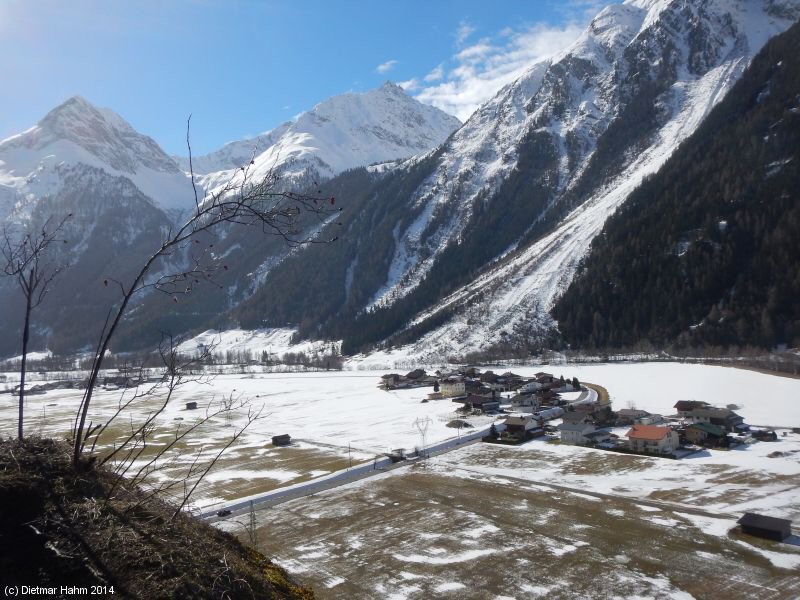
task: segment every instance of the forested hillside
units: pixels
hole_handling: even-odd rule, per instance
[[[570,281],[579,260],[607,217],[645,175],[655,172],[734,83],[769,36],[786,30],[800,9],[794,2],[749,7],[717,1],[652,3],[632,1],[602,10],[579,39],[559,56],[536,64],[476,111],[437,151],[399,166],[379,181],[364,180],[357,174],[347,174],[346,192],[323,190],[347,199],[336,245],[299,250],[267,273],[259,290],[229,313],[234,322],[245,328],[292,325],[302,336],[341,340],[344,353],[416,344],[415,353],[435,350],[440,355],[511,343],[530,350],[549,343],[554,326],[547,309]],[[362,190],[352,183],[370,184]]]
[[[800,23],[768,43],[733,89],[657,174],[645,181],[607,222],[573,281],[552,312],[569,344],[589,348],[631,347],[648,342],[655,345],[774,346],[778,344],[800,345],[800,159]]]

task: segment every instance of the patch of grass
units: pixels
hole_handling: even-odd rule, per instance
[[[115,587],[114,597],[191,599],[198,598],[307,599],[314,598],[312,591],[293,582],[287,574],[264,557],[243,546],[236,538],[182,513],[173,518],[175,508],[118,479],[110,472],[87,465],[77,470],[71,466],[69,445],[49,439],[28,438],[22,444],[13,439],[0,441],[0,523],[0,538],[5,548],[14,550],[0,555],[0,572],[4,574],[3,585],[35,585],[49,587],[102,585]]]
[[[304,571],[323,600],[383,598],[412,584],[418,588],[411,597],[428,598],[439,597],[435,587],[454,580],[466,586],[463,597],[490,598],[532,585],[548,590],[547,597],[563,599],[618,596],[620,588],[631,596],[667,598],[681,590],[697,598],[796,598],[800,585],[794,572],[772,566],[761,556],[728,538],[712,535],[667,509],[655,513],[639,511],[636,499],[615,498],[596,501],[579,495],[532,489],[512,481],[497,482],[478,476],[462,477],[434,468],[414,469],[361,486],[353,486],[286,503],[279,510],[258,511],[262,545]],[[346,580],[330,590],[324,582],[334,575]],[[494,446],[498,453],[515,451]],[[310,550],[318,555],[312,559],[306,556]]]

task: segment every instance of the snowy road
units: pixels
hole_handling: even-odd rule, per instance
[[[251,507],[258,508],[271,507],[298,498],[311,495],[348,484],[414,463],[406,462],[393,463],[388,457],[343,470],[309,481],[226,503],[213,504],[211,510],[205,510],[199,516],[212,522],[241,515],[249,511]],[[474,432],[441,442],[425,448],[424,453],[427,459],[477,442],[488,433],[489,427]],[[218,517],[217,512],[228,509],[232,513],[224,517]]]

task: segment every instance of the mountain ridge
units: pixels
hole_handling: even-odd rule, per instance
[[[191,176],[151,138],[135,131],[124,119],[111,110],[96,107],[80,96],[71,97],[50,111],[34,127],[0,142],[0,221],[15,230],[45,222],[48,214],[73,214],[67,231],[70,244],[62,249],[60,260],[71,265],[67,282],[64,276],[38,314],[40,323],[34,332],[34,342],[60,352],[91,346],[98,312],[114,298],[101,283],[109,277],[123,280],[148,250],[158,248],[168,230],[195,208]],[[348,101],[366,95],[379,110],[384,103],[388,110],[361,114],[357,125],[363,129],[361,153],[350,153],[349,161],[387,158],[379,152],[391,148],[391,159],[404,159],[421,148],[427,151],[450,133],[457,121],[434,108],[418,103],[393,84],[362,95],[351,95],[321,103],[332,108],[324,115],[315,114],[323,129],[342,129],[335,119],[337,110],[343,114],[359,113],[361,104],[348,108]],[[232,228],[219,231],[218,256],[227,256],[233,267],[223,290],[208,290],[205,303],[197,306],[196,314],[177,315],[174,327],[180,330],[213,320],[258,288],[265,272],[288,255],[281,243]],[[280,165],[286,177],[279,188],[302,192],[314,181],[318,185],[328,178],[320,162],[312,159]],[[125,325],[129,333],[143,327],[166,328],[158,300],[142,296]],[[12,308],[17,305],[12,285],[0,280],[0,329],[13,332],[17,326]],[[267,158],[252,167],[249,180],[255,181],[271,169]],[[16,336],[8,334],[0,345],[0,352],[14,354]],[[376,132],[389,132],[390,145],[369,145]],[[194,177],[201,198],[214,191],[202,177]],[[426,133],[403,139],[405,121]],[[237,173],[220,172],[216,184],[237,180]],[[429,128],[424,115],[435,115],[440,127]],[[171,258],[175,266],[188,257],[176,255]],[[337,168],[364,167],[344,161]],[[73,313],[67,318],[65,306],[74,305]],[[119,338],[135,343],[136,336]],[[344,125],[354,125],[351,118]]]
[[[461,124],[458,119],[434,107],[420,103],[409,96],[397,85],[387,81],[381,87],[362,93],[349,92],[326,99],[293,119],[253,138],[231,142],[214,152],[192,158],[192,167],[200,182],[209,189],[215,189],[234,176],[237,168],[252,161],[252,175],[257,178],[274,169],[291,183],[328,179],[350,168],[407,158],[428,151],[442,142]],[[188,157],[178,157],[179,164],[186,171],[190,170]]]
[[[798,200],[799,170],[800,88],[797,84],[800,67],[800,23],[769,42],[731,92],[660,170],[633,192],[627,204],[607,221],[567,291],[554,306],[553,313],[567,341],[580,347],[595,348],[734,346],[771,347],[800,344],[800,316],[792,300],[800,293],[796,245],[790,241],[798,237]]]
[[[489,345],[517,344],[523,347],[545,343],[555,326],[547,310],[569,281],[581,256],[608,216],[647,173],[655,171],[730,88],[765,40],[787,28],[800,13],[799,2],[745,2],[707,1],[690,4],[665,0],[649,2],[629,2],[604,9],[575,43],[555,57],[537,65],[486,103],[437,152],[438,159],[420,159],[388,176],[373,193],[380,199],[372,206],[402,204],[407,212],[381,238],[370,244],[367,231],[360,229],[362,250],[349,253],[349,264],[335,266],[372,291],[371,300],[358,309],[320,313],[317,306],[298,307],[291,320],[314,324],[300,333],[342,339],[347,352],[410,344],[403,352],[437,359]],[[308,260],[297,257],[296,273],[312,270],[324,257],[312,250]],[[270,324],[268,311],[252,311],[244,325]],[[274,290],[259,300],[266,306],[281,305],[281,292]],[[317,289],[312,284],[312,297],[342,293],[329,287]],[[382,216],[364,214],[362,221],[374,224]],[[293,280],[285,277],[278,288],[290,286]]]

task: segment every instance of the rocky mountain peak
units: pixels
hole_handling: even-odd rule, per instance
[[[163,151],[154,140],[135,131],[125,120],[110,109],[96,107],[81,96],[75,95],[52,110],[38,123],[37,127],[23,135],[21,141],[31,148],[41,149],[52,143],[62,141],[72,142],[117,171],[128,174],[135,174],[141,166],[157,171],[175,173],[179,171],[178,167]]]
[[[194,173],[204,175],[202,180],[209,190],[231,179],[232,172],[255,152],[255,166],[251,175],[257,179],[269,169],[280,169],[284,178],[299,180],[310,177],[316,180],[326,179],[351,168],[410,157],[430,151],[442,142],[462,124],[458,119],[432,106],[423,104],[408,95],[400,86],[388,81],[380,87],[363,93],[349,92],[326,99],[295,119],[255,138],[230,143],[214,153],[193,158]],[[178,158],[180,165],[188,171],[188,159]]]
[[[0,195],[10,198],[9,203],[19,202],[20,197],[35,203],[40,197],[56,195],[64,186],[66,172],[75,173],[75,168],[98,169],[113,177],[126,177],[158,206],[171,211],[180,211],[191,206],[193,195],[189,180],[176,164],[152,138],[139,133],[120,116],[110,109],[97,107],[83,97],[75,95],[50,111],[33,127],[0,143]]]

